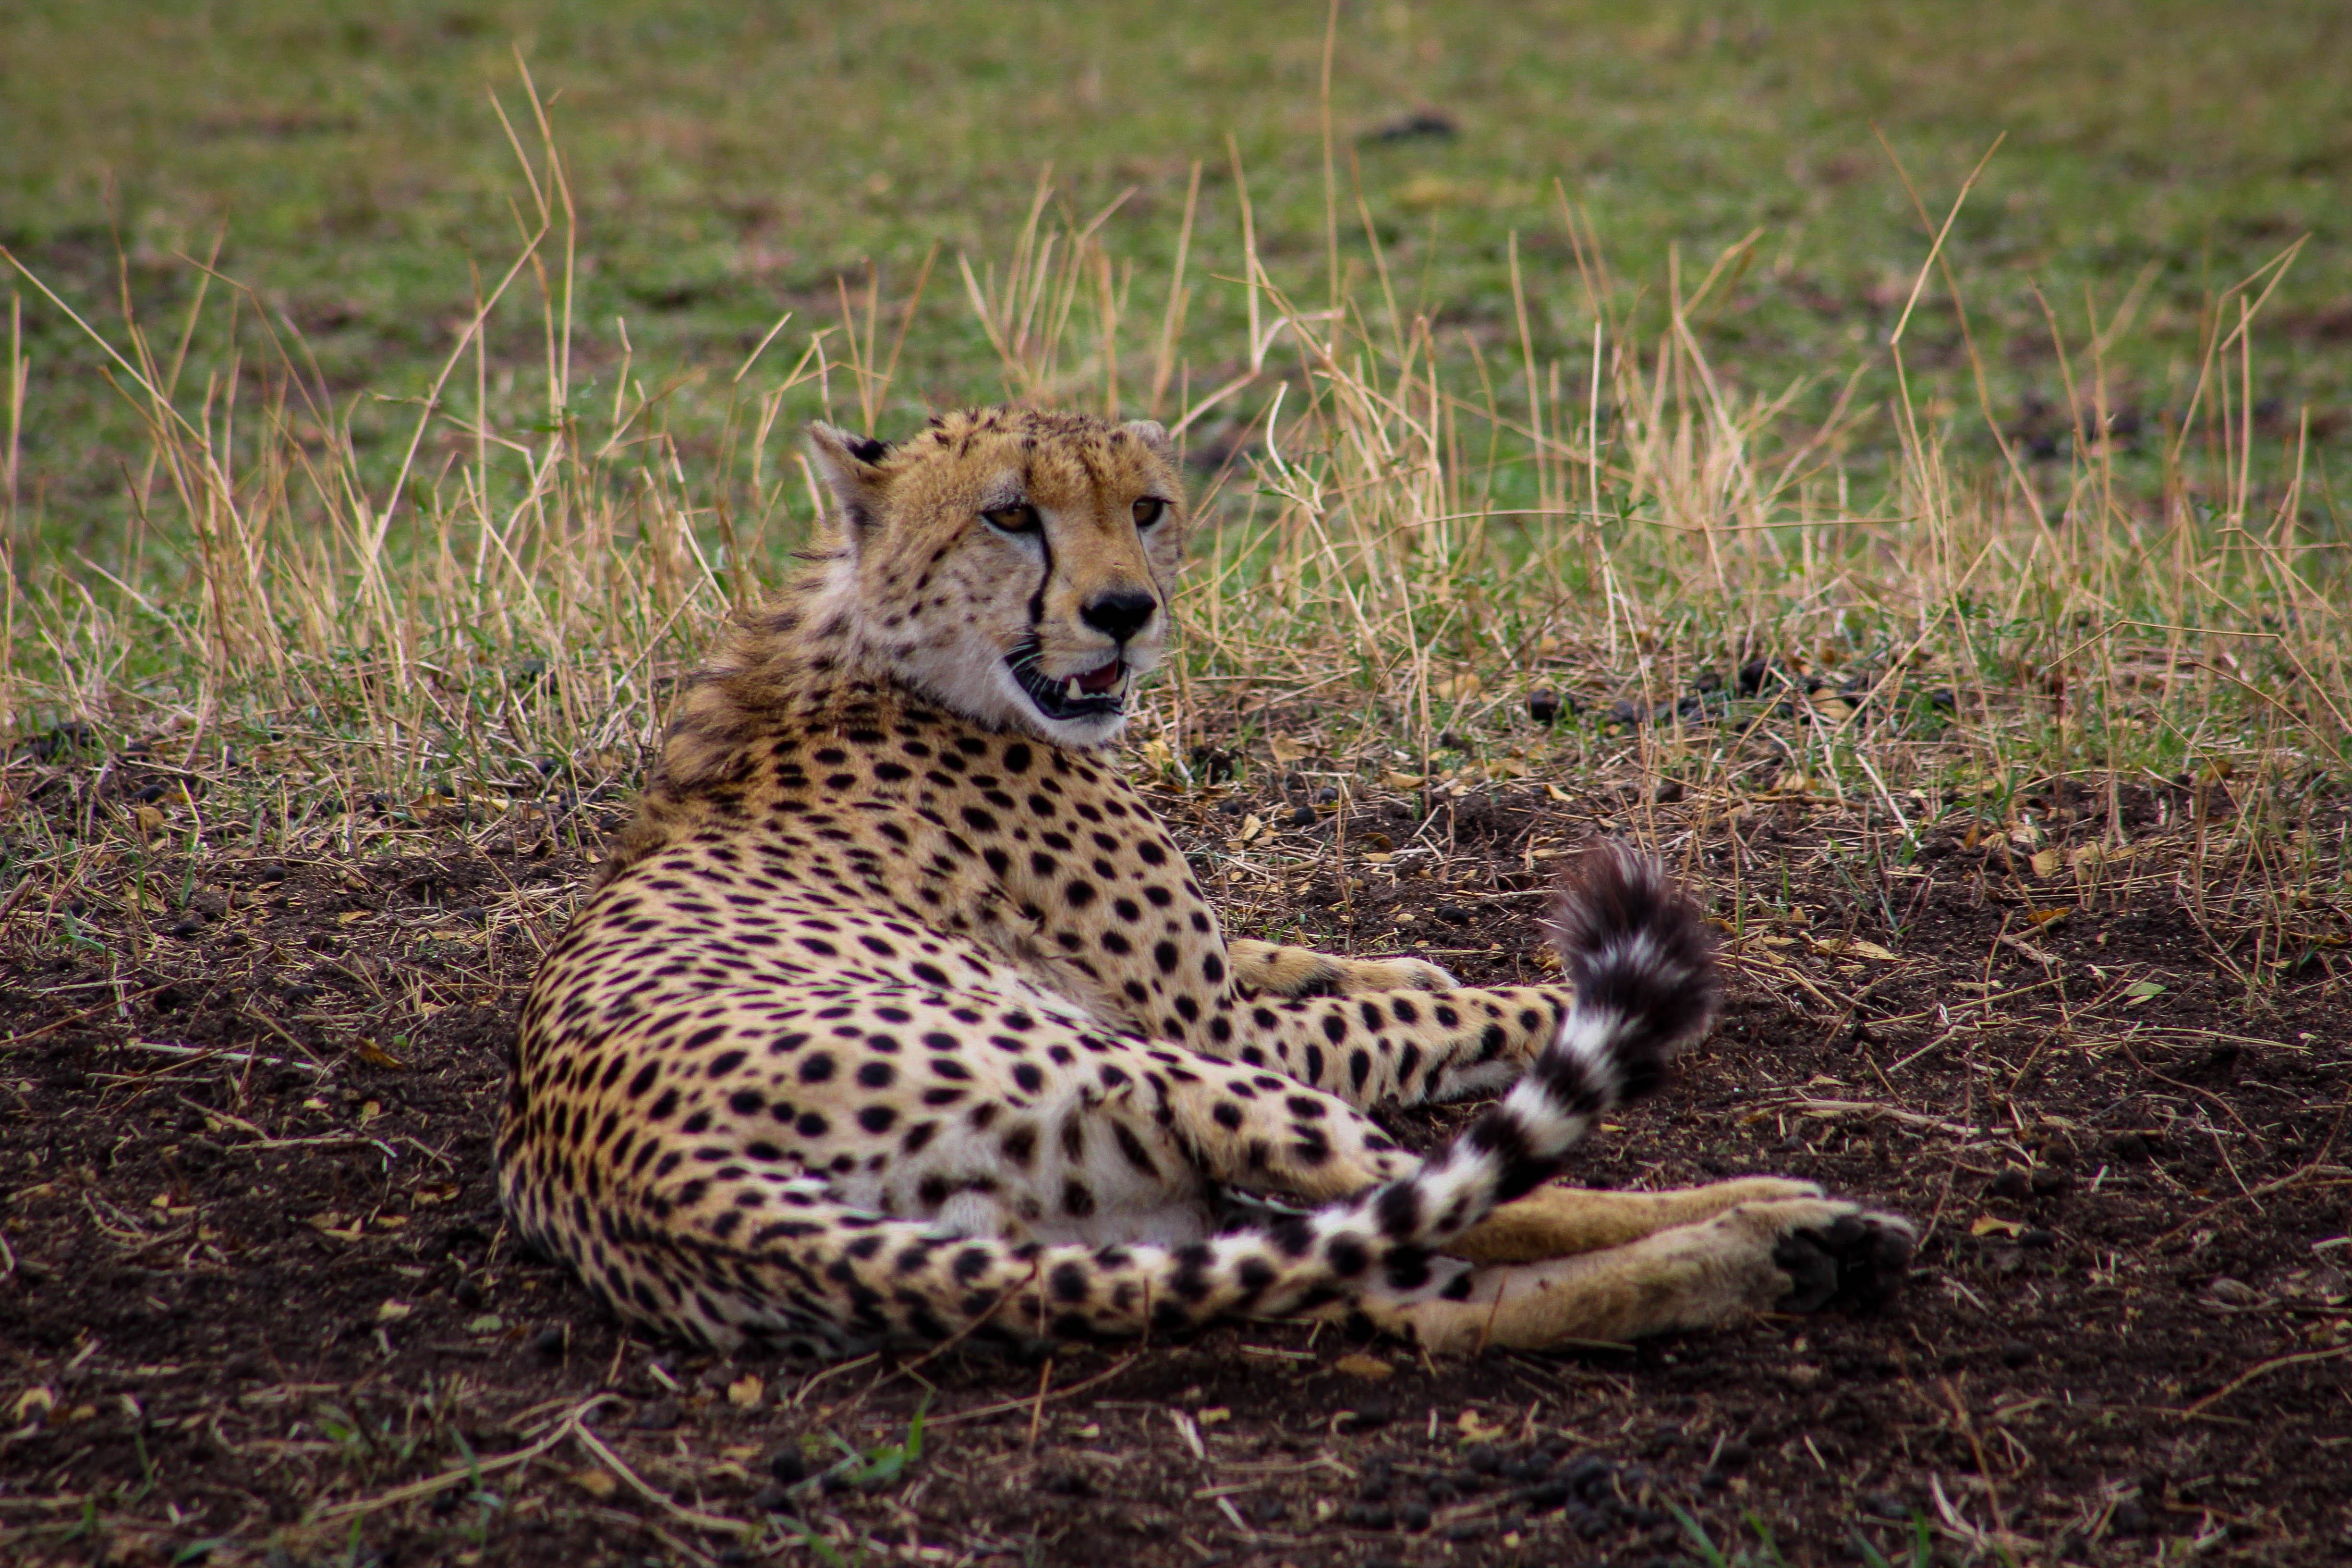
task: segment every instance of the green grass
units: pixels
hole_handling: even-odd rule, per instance
[[[1333,35],[1327,182],[1320,17],[1171,7],[1161,21],[940,7],[785,32],[747,20],[716,30],[608,7],[473,21],[382,7],[350,24],[258,8],[166,21],[77,9],[0,99],[39,158],[11,168],[25,327],[0,715],[45,758],[143,741],[218,785],[205,800],[88,809],[69,843],[0,843],[10,855],[75,858],[132,837],[256,847],[336,820],[355,852],[373,819],[530,809],[552,788],[625,790],[716,617],[772,584],[815,521],[795,427],[819,411],[896,435],[938,404],[1007,395],[1166,416],[1192,447],[1201,509],[1180,657],[1131,729],[1138,766],[1181,779],[1198,749],[1274,738],[1334,779],[1412,775],[1426,794],[1637,769],[1741,814],[1790,799],[1834,801],[1912,851],[1930,826],[1998,829],[2029,851],[2069,780],[2126,856],[2120,789],[2147,776],[2233,781],[2241,824],[2217,854],[2259,851],[2281,943],[2307,889],[2340,884],[2344,846],[2314,839],[2314,806],[2352,770],[2346,531],[2331,486],[2336,231],[2324,65],[2347,28],[2282,9],[2207,14],[1757,10],[1728,25],[1643,13],[1344,13]],[[98,234],[69,226],[75,175],[120,158],[121,279]],[[1457,139],[1377,142],[1358,133],[1424,102],[1459,116]],[[1533,720],[1525,699],[1549,685],[1580,704],[1557,726]],[[534,30],[527,84],[504,40]]]
[[[1688,1561],[1696,1568],[1784,1568],[1787,1560],[1780,1550],[1770,1527],[1752,1510],[1744,1510],[1740,1520],[1755,1538],[1753,1543],[1735,1539],[1727,1547],[1718,1544],[1698,1521],[1678,1508],[1672,1510],[1690,1542]],[[1932,1568],[1937,1561],[1937,1542],[1925,1515],[1915,1515],[1907,1537],[1891,1558],[1858,1529],[1851,1529],[1849,1538],[1854,1554],[1866,1568]],[[2016,1553],[1997,1546],[1990,1552],[1964,1550],[1963,1561],[1997,1563],[2016,1568]]]
[[[593,4],[33,4],[15,8],[0,75],[0,241],[97,318],[125,291],[151,315],[189,300],[197,275],[175,258],[210,258],[298,327],[373,476],[394,471],[402,410],[376,400],[415,396],[517,239],[511,157],[488,93],[518,107],[517,46],[553,104],[582,221],[572,341],[575,395],[608,401],[622,366],[668,398],[668,425],[707,486],[725,421],[725,374],[783,310],[830,325],[875,265],[886,300],[903,300],[935,242],[944,248],[879,423],[899,428],[929,406],[999,396],[1003,383],[959,296],[954,256],[1002,256],[1045,169],[1072,210],[1091,214],[1132,189],[1101,231],[1116,270],[1165,277],[1194,163],[1202,176],[1184,357],[1197,381],[1230,369],[1241,301],[1239,213],[1228,142],[1248,174],[1270,275],[1310,304],[1328,302],[1320,8],[1255,5],[884,4],[845,9]],[[2352,140],[2337,100],[2352,67],[2352,25],[2339,6],[2314,4],[1344,5],[1330,87],[1339,265],[1359,289],[1371,283],[1359,193],[1405,305],[1434,315],[1448,361],[1516,347],[1509,242],[1515,234],[1536,356],[1574,358],[1591,333],[1594,300],[1643,336],[1729,246],[1757,237],[1690,324],[1729,382],[1769,394],[1810,374],[1790,416],[1819,418],[1852,370],[1863,372],[1844,451],[1860,474],[1884,474],[1897,451],[1884,341],[1910,289],[1925,237],[1878,129],[1937,215],[1984,148],[2006,136],[1945,250],[1972,305],[1997,417],[2049,455],[2072,443],[2045,300],[2074,351],[2110,326],[2111,408],[2147,433],[2185,408],[2212,298],[2302,236],[2310,239],[2268,308],[2259,464],[2275,472],[2308,405],[2323,467],[2347,432]],[[31,374],[12,535],[21,563],[120,547],[126,516],[120,469],[144,441],[68,322],[32,299],[24,323]],[[1993,458],[1949,304],[1931,287],[1909,326],[1914,399],[1976,459]],[[1457,137],[1381,142],[1367,133],[1425,106],[1454,117]],[[537,367],[529,331],[493,331],[490,390]],[[1605,282],[1580,270],[1559,195],[1608,264]],[[226,363],[220,334],[198,332],[192,377]],[[2126,454],[2132,483],[2152,490],[2156,440]],[[788,399],[784,429],[822,404],[814,382]]]

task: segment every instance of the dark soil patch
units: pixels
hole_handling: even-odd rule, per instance
[[[2196,1542],[2208,1560],[2320,1564],[2352,1555],[2352,1164],[2341,914],[2321,901],[2297,909],[2229,837],[2229,799],[2131,795],[2133,859],[2063,864],[2105,815],[2052,797],[2041,846],[1937,831],[1911,873],[1878,863],[1886,837],[1818,802],[1559,798],[1523,785],[1326,806],[1259,783],[1163,802],[1246,930],[1438,957],[1471,983],[1533,979],[1546,855],[1594,829],[1643,827],[1693,869],[1738,934],[1728,1016],[1656,1100],[1629,1110],[1578,1162],[1584,1183],[1658,1185],[1762,1170],[1810,1177],[1916,1216],[1927,1232],[1910,1290],[1880,1316],[1761,1320],[1729,1331],[1611,1348],[1429,1363],[1400,1347],[1272,1323],[1224,1328],[1185,1344],[1071,1351],[1035,1361],[726,1362],[624,1335],[562,1273],[516,1250],[495,1206],[490,1142],[516,1000],[591,861],[589,820],[357,805],[295,853],[142,849],[119,782],[101,813],[69,758],[16,770],[9,837],[35,876],[9,897],[0,942],[0,1553],[15,1562],[487,1563],[803,1561],[1202,1563],[1678,1563],[1691,1555],[1680,1510],[1728,1548],[1768,1525],[1789,1563],[1862,1562],[1859,1539],[1894,1555],[1925,1518],[1943,1559],[2137,1563]],[[1464,1119],[1457,1108],[1397,1119],[1423,1144]],[[37,858],[82,822],[86,847]]]

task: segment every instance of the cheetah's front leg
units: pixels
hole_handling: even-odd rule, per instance
[[[1289,998],[1354,995],[1378,992],[1435,992],[1454,989],[1461,983],[1444,968],[1412,957],[1364,960],[1338,957],[1301,947],[1244,939],[1228,941],[1225,952],[1234,983],[1247,993]]]

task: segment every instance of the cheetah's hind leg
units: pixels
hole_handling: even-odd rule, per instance
[[[1725,1326],[1759,1310],[1812,1312],[1833,1303],[1874,1308],[1899,1289],[1912,1254],[1916,1234],[1909,1221],[1844,1202],[1800,1198],[1738,1204],[1708,1221],[1665,1229],[1625,1246],[1536,1263],[1479,1267],[1454,1279],[1437,1299],[1404,1302],[1370,1294],[1352,1304],[1381,1330],[1412,1339],[1433,1352],[1471,1352],[1492,1347],[1534,1351],[1578,1342],[1622,1342],[1656,1333]]]
[[[1822,1188],[1809,1182],[1769,1176],[1753,1176],[1717,1182],[1697,1187],[1650,1192],[1592,1190],[1556,1184],[1541,1187],[1490,1214],[1487,1218],[1447,1246],[1446,1253],[1481,1263],[1524,1263],[1623,1247],[1662,1231],[1709,1220],[1740,1204],[1822,1197]]]

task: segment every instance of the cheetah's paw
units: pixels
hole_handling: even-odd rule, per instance
[[[1771,1261],[1789,1280],[1789,1289],[1775,1305],[1779,1310],[1809,1314],[1835,1302],[1864,1310],[1878,1308],[1901,1289],[1916,1243],[1916,1226],[1899,1215],[1838,1204],[1845,1211],[1820,1224],[1787,1228],[1774,1246]]]

